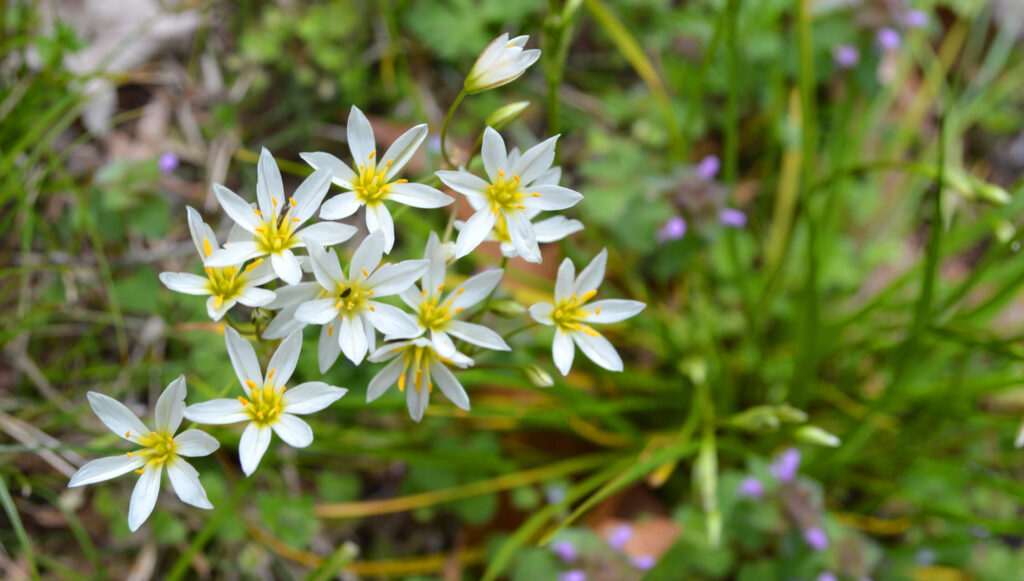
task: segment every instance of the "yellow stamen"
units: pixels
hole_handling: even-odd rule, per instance
[[[366,269],[364,268],[360,270],[364,276],[364,277],[368,277],[368,273]]]
[[[129,451],[126,453],[129,458],[133,457],[133,453]]]
[[[437,287],[437,292],[441,292],[444,288],[444,286],[446,285],[442,284]]]
[[[258,209],[253,210],[253,211],[257,216],[262,216],[262,214],[260,210]]]
[[[538,193],[535,192],[531,194],[533,197],[542,197],[542,195]]]
[[[426,292],[426,291],[425,287],[422,291],[421,289],[421,296],[425,296]]]
[[[498,169],[497,171],[500,177],[503,179],[507,176],[506,175],[501,169]]]
[[[145,473],[145,470],[143,469],[136,469],[135,472],[141,475]]]
[[[297,204],[293,197],[289,197],[288,200],[290,205],[293,207],[297,206]]]
[[[125,432],[125,436],[126,438],[130,438],[130,430],[129,430]]]
[[[259,265],[263,262],[263,258],[259,258],[254,261],[247,266],[246,267],[245,272],[248,273]]]
[[[595,289],[596,290],[591,290],[583,294],[580,298],[580,300],[584,302],[588,300],[597,294],[597,290]]]
[[[370,160],[373,160],[375,156],[376,151],[372,151],[368,156]]]
[[[272,205],[276,208],[278,204],[276,197],[272,197]]]
[[[462,295],[465,290],[464,286],[463,288],[460,288],[456,293],[456,295]]]
[[[243,405],[247,405],[248,403],[248,402],[244,397],[238,396],[237,398],[239,402],[243,404]]]
[[[274,376],[276,369],[273,368],[268,371],[268,379],[270,379]]]
[[[600,336],[599,333],[595,331],[592,327],[588,326],[583,326],[582,331],[587,334],[593,337],[597,337]]]
[[[203,244],[204,252],[207,257],[212,253],[212,248],[208,238],[204,238],[203,240]]]
[[[224,301],[222,296],[216,296],[214,301],[215,307],[216,308],[220,308],[222,305]]]
[[[404,391],[405,381],[406,376],[404,372],[400,375],[398,386],[400,391]]]
[[[333,325],[330,325],[328,329],[328,333],[329,337],[332,336],[333,332]]]
[[[595,314],[600,314],[601,308],[602,307],[597,307],[595,311]]]
[[[372,305],[368,305],[371,311],[375,312],[375,307]]]

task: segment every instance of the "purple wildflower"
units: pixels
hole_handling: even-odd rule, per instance
[[[565,563],[569,563],[573,561],[577,558],[577,552],[575,547],[570,541],[565,540],[555,543],[552,547],[552,551],[557,556]]]
[[[801,453],[795,448],[788,448],[775,458],[770,467],[770,471],[773,476],[781,482],[786,483],[793,481],[795,477],[801,461]]]
[[[179,160],[178,156],[171,152],[166,152],[160,156],[158,163],[160,171],[164,173],[169,173],[175,170],[179,164]]]
[[[632,560],[633,565],[637,568],[644,571],[650,570],[656,564],[656,560],[653,556],[649,555],[643,555],[638,557],[637,557]]]
[[[558,581],[586,581],[586,575],[584,571],[578,569],[574,569],[561,573],[558,577]]]
[[[897,31],[886,26],[885,28],[879,29],[877,33],[877,42],[880,48],[886,51],[894,51],[900,48],[901,44],[901,37]]]
[[[663,226],[656,232],[656,240],[660,243],[664,243],[681,239],[685,234],[687,230],[687,225],[685,220],[680,216],[673,216],[667,220]]]
[[[713,180],[720,170],[720,161],[718,157],[713,155],[710,155],[703,158],[698,164],[694,173],[701,179],[707,181]]]
[[[608,543],[610,547],[616,550],[621,550],[632,536],[633,530],[631,526],[627,524],[623,524],[615,527],[608,536]]]
[[[816,581],[838,581],[836,575],[831,572],[826,571],[821,573],[816,579]]]
[[[765,490],[764,486],[758,478],[752,476],[748,476],[740,482],[738,489],[738,496],[749,498],[756,500],[761,499],[764,494]]]
[[[839,68],[846,69],[852,68],[858,64],[860,55],[859,51],[855,46],[845,44],[837,45],[833,50],[833,57],[834,61]]]
[[[747,217],[745,213],[739,210],[732,208],[724,208],[720,210],[718,215],[719,221],[722,225],[730,227],[741,228],[745,226],[747,222]]]
[[[829,540],[824,530],[819,527],[812,527],[807,529],[803,532],[803,536],[806,543],[815,551],[825,551],[829,546]]]
[[[910,10],[904,14],[903,22],[906,27],[912,29],[919,29],[927,27],[929,20],[928,14],[921,10]]]

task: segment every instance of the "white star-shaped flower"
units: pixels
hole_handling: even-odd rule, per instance
[[[450,204],[455,199],[426,184],[410,183],[404,179],[394,179],[426,138],[428,131],[426,124],[417,125],[396,139],[380,159],[376,158],[376,144],[372,127],[362,112],[353,105],[349,116],[347,130],[349,146],[357,171],[335,156],[322,152],[304,153],[300,156],[316,170],[325,169],[331,173],[334,183],[349,191],[336,196],[324,203],[320,213],[320,218],[332,220],[349,217],[362,206],[366,206],[366,222],[369,232],[383,231],[386,253],[390,253],[395,240],[392,216],[383,202],[387,200],[419,208],[438,208]]]
[[[507,154],[504,142],[498,132],[489,127],[484,132],[481,154],[486,172],[490,179],[489,183],[465,170],[436,172],[437,176],[450,188],[466,196],[476,211],[463,226],[456,241],[456,256],[460,258],[472,251],[497,227],[499,232],[506,232],[510,243],[519,255],[529,262],[541,263],[537,234],[530,220],[540,211],[565,209],[574,205],[582,199],[582,195],[570,189],[551,183],[551,165],[554,160],[557,135],[531,148],[520,156]]]
[[[435,352],[432,341],[421,337],[412,340],[383,345],[369,356],[368,360],[375,362],[392,361],[377,373],[368,386],[367,403],[372,402],[385,393],[392,385],[397,383],[399,390],[406,392],[408,409],[413,421],[420,422],[427,408],[435,380],[444,395],[458,407],[468,411],[470,407],[469,398],[462,386],[446,364],[465,369],[473,364],[472,359],[456,351],[451,357],[442,358]]]
[[[414,284],[401,294],[401,298],[415,313],[415,319],[421,333],[429,331],[434,349],[439,356],[449,358],[455,355],[456,349],[450,335],[485,348],[499,350],[511,349],[501,336],[486,326],[453,319],[456,315],[487,297],[499,283],[503,274],[503,270],[490,270],[473,276],[444,295],[447,262],[445,249],[435,233],[431,232],[427,245],[424,258],[430,263],[423,277],[421,290]]]
[[[576,278],[573,262],[567,257],[559,267],[554,293],[554,304],[543,302],[532,305],[529,310],[531,315],[538,323],[556,326],[552,351],[554,363],[563,375],[567,375],[572,365],[575,350],[574,342],[587,357],[602,367],[612,371],[623,371],[623,363],[612,344],[589,325],[593,323],[613,323],[632,317],[644,309],[646,305],[639,301],[615,299],[602,300],[587,304],[596,294],[598,288],[604,277],[607,253],[604,248]]]
[[[469,95],[501,86],[515,80],[524,73],[526,69],[537,61],[542,53],[539,49],[523,50],[529,38],[525,35],[509,40],[509,33],[504,33],[491,42],[478,57],[464,83],[464,89]]]
[[[276,277],[271,264],[258,258],[243,268],[239,265],[216,268],[205,266],[206,278],[188,273],[164,272],[159,275],[161,282],[168,288],[174,291],[192,295],[210,295],[207,304],[208,316],[217,322],[237,303],[252,307],[265,306],[275,299],[275,292],[258,287]],[[188,223],[192,238],[201,259],[205,263],[208,256],[220,249],[213,231],[202,219],[197,211],[191,207],[187,207]]]
[[[200,430],[190,429],[174,436],[181,423],[185,407],[186,385],[184,376],[179,376],[164,391],[158,399],[155,410],[155,430],[148,429],[131,410],[119,402],[108,396],[93,392],[87,394],[90,405],[101,421],[116,435],[143,447],[123,456],[106,457],[88,462],[73,475],[68,486],[75,487],[111,479],[134,470],[141,474],[131,496],[128,519],[129,528],[134,532],[146,521],[155,506],[159,491],[163,469],[166,468],[174,491],[181,501],[199,508],[213,508],[198,478],[198,472],[182,457],[197,457],[209,455],[219,447],[219,443],[211,436]]]
[[[238,225],[252,235],[251,240],[230,242],[206,258],[206,266],[223,267],[237,265],[251,259],[269,255],[273,269],[289,286],[300,282],[302,275],[301,265],[291,249],[305,247],[307,240],[325,247],[348,240],[358,230],[351,226],[335,222],[322,222],[303,228],[303,224],[316,213],[330,186],[330,173],[326,170],[314,172],[300,184],[291,198],[284,195],[282,178],[275,160],[265,147],[261,152],[257,168],[257,209],[233,192],[219,184],[214,184],[214,191],[222,208]]]
[[[286,443],[297,448],[305,447],[312,443],[314,436],[310,425],[297,416],[320,411],[342,397],[348,390],[318,381],[306,382],[286,390],[286,385],[295,369],[302,346],[301,331],[294,332],[283,340],[269,362],[267,373],[263,376],[255,349],[232,328],[225,328],[225,336],[228,354],[245,394],[235,399],[217,399],[188,406],[184,413],[186,418],[201,424],[225,424],[249,422],[242,434],[239,446],[239,455],[243,472],[249,476],[256,469],[269,446],[272,430]]]
[[[427,260],[408,260],[393,264],[381,264],[384,251],[384,234],[377,230],[365,238],[353,254],[349,267],[349,276],[345,276],[335,252],[311,245],[309,251],[314,274],[320,288],[317,297],[300,304],[294,312],[295,319],[306,324],[322,325],[319,354],[321,371],[328,369],[341,351],[357,366],[368,352],[375,348],[375,329],[390,337],[407,338],[417,334],[416,324],[408,314],[396,307],[376,300],[382,297],[396,295],[407,289],[422,276],[428,265]]]

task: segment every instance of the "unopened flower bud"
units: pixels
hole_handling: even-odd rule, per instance
[[[530,101],[521,101],[506,105],[497,109],[488,116],[485,121],[485,126],[489,126],[499,131],[518,118],[526,109],[530,105]]]
[[[529,365],[529,366],[522,368],[523,373],[534,387],[541,388],[547,388],[554,385],[554,381],[552,376],[542,368],[536,365]]]
[[[810,425],[798,428],[795,434],[797,438],[806,442],[829,447],[837,447],[841,444],[841,440],[836,436],[819,427]]]
[[[757,406],[743,411],[733,416],[728,420],[729,424],[744,430],[758,432],[774,431],[779,427],[780,422],[773,407],[769,406]]]
[[[540,49],[523,50],[529,36],[520,36],[510,40],[508,34],[504,33],[489,44],[479,56],[464,83],[464,91],[469,94],[477,93],[504,85],[516,79],[524,73],[526,69],[538,60],[541,53]]]
[[[490,305],[489,310],[502,317],[511,318],[515,318],[523,316],[526,312],[526,307],[525,307],[517,302],[509,299],[494,300]]]
[[[803,411],[787,404],[782,404],[774,408],[776,417],[782,422],[793,423],[800,423],[805,422],[808,418],[807,414]]]
[[[975,179],[973,180],[974,189],[981,198],[993,203],[1001,205],[1007,204],[1011,201],[1011,197],[1003,188],[985,181]]]
[[[1015,442],[1015,447],[1019,449],[1024,447],[1024,422],[1022,422],[1017,434]]]

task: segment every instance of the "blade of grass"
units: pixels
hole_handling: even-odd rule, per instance
[[[0,474],[0,505],[2,505],[14,530],[16,536],[22,548],[23,553],[28,566],[31,577],[35,580],[39,580],[39,574],[34,551],[29,538],[19,514],[8,489],[4,476]]]

